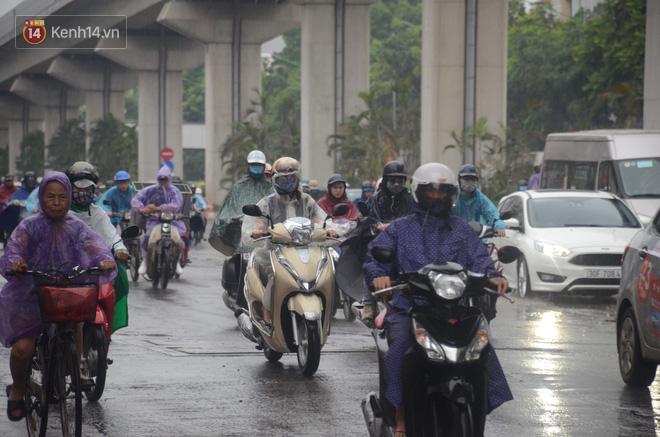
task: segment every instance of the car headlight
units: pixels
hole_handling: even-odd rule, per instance
[[[483,350],[489,343],[489,325],[484,317],[481,322],[477,331],[477,335],[473,339],[468,347],[464,358],[468,361],[478,360]]]
[[[433,270],[428,273],[428,277],[437,295],[445,299],[451,300],[459,298],[463,295],[466,285],[466,281],[467,277],[463,271],[457,274],[450,274],[440,273]]]
[[[299,227],[290,230],[290,234],[292,239],[292,242],[296,245],[307,245],[311,244],[313,231],[308,228]]]
[[[412,321],[412,325],[417,343],[425,350],[430,360],[440,362],[445,362],[445,354],[441,346],[431,337],[423,326],[417,322],[417,321],[413,316]]]
[[[536,250],[546,255],[550,256],[567,257],[571,252],[569,249],[559,246],[548,244],[538,240],[534,242],[534,246]]]

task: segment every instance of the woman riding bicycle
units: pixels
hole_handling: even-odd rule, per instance
[[[71,202],[71,185],[67,176],[60,172],[49,172],[42,180],[39,189],[39,213],[22,221],[14,231],[0,260],[0,273],[10,270],[17,273],[32,270],[60,269],[65,265],[88,268],[97,266],[109,272],[99,277],[99,283],[107,283],[115,277],[116,271],[113,256],[105,242],[79,219],[67,213]],[[11,347],[10,366],[13,382],[8,399],[7,416],[12,421],[22,420],[26,412],[23,399],[27,369],[35,348],[35,342],[42,331],[49,326],[42,324],[37,296],[29,294],[34,286],[33,278],[28,276],[10,277],[0,292],[0,341],[6,347]]]

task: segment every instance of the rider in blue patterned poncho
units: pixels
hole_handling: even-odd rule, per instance
[[[484,245],[469,225],[463,220],[450,214],[452,202],[456,193],[455,176],[448,167],[438,163],[431,163],[421,166],[413,175],[411,187],[415,202],[412,214],[394,221],[370,244],[364,268],[366,282],[376,290],[387,288],[391,285],[390,279],[395,273],[393,265],[398,264],[403,271],[415,271],[431,263],[455,262],[476,273],[484,273],[492,261]],[[387,306],[385,321],[389,328],[390,347],[385,356],[385,379],[387,383],[386,398],[397,410],[396,416],[397,430],[405,430],[402,404],[401,359],[411,345],[407,324],[407,312],[413,304],[395,290]],[[513,398],[494,350],[492,350],[489,386],[489,410]],[[371,249],[376,245],[386,245],[396,252],[396,262],[386,265],[380,264],[371,256]],[[489,270],[490,282],[497,286],[500,293],[504,293],[508,287],[507,281],[495,270]]]

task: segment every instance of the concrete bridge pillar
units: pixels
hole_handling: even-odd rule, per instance
[[[163,33],[158,36],[145,36],[129,35],[128,46],[126,50],[104,50],[103,41],[96,48],[97,53],[128,69],[138,71],[138,174],[141,179],[154,179],[161,163],[160,150],[167,146],[174,151],[174,173],[181,175],[183,170],[182,127],[183,98],[182,71],[197,66],[203,62],[203,51],[200,45],[188,39]]]
[[[488,117],[488,130],[503,137],[506,123],[506,96],[507,28],[508,0],[493,0],[476,2],[476,53],[473,73],[466,74],[466,0],[424,0],[422,55],[422,89],[421,164],[440,160],[456,172],[464,162],[464,156],[456,149],[444,151],[445,146],[453,144],[452,131],[459,133],[466,127],[472,126],[480,117]],[[474,82],[474,92],[471,99],[466,91],[466,75]],[[483,159],[483,153],[478,147],[472,159],[476,165]],[[471,117],[466,117],[466,100],[471,109]]]
[[[45,139],[44,161],[47,169],[48,157],[49,151],[47,147],[57,130],[70,115],[77,113],[78,107],[84,103],[83,93],[71,89],[65,84],[49,77],[31,77],[19,76],[13,83],[11,87],[11,92],[23,98],[31,104],[43,107],[43,128]]]
[[[336,126],[347,118],[364,110],[364,105],[357,95],[360,91],[369,91],[370,7],[372,0],[299,0],[302,9],[301,56],[301,161],[303,167],[303,178],[316,179],[322,187],[334,170],[334,157],[328,156],[327,137],[336,133]]]
[[[646,129],[660,129],[660,2],[652,0],[647,0],[645,54],[644,90],[643,127]]]
[[[207,144],[205,160],[206,195],[214,204],[221,204],[224,194],[220,187],[223,176],[221,157],[222,145],[231,134],[233,123],[243,120],[252,100],[258,98],[253,89],[261,90],[261,44],[299,26],[299,9],[294,5],[250,5],[246,7],[236,7],[228,3],[189,3],[171,1],[165,4],[158,18],[158,22],[187,37],[206,45],[205,56],[205,111]],[[277,157],[268,157],[271,162]]]
[[[7,120],[7,142],[9,151],[8,156],[9,161],[8,166],[10,174],[18,174],[16,163],[17,158],[20,156],[21,150],[20,145],[25,135],[30,132],[44,129],[44,108],[37,105],[31,105],[28,101],[13,95],[0,96],[0,117]]]
[[[133,88],[137,85],[137,74],[99,57],[89,57],[83,60],[78,58],[70,58],[63,56],[59,56],[52,61],[48,69],[48,74],[75,89],[84,92],[85,118],[85,128],[88,135],[86,139],[86,150],[89,154],[90,140],[89,134],[97,121],[103,119],[108,111],[121,122],[125,120],[124,107],[124,91]]]

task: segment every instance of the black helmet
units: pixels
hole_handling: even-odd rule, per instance
[[[475,178],[479,179],[479,174],[477,169],[474,165],[470,164],[465,164],[460,169],[458,174],[459,180],[463,177],[470,176],[477,177]]]
[[[94,166],[87,162],[79,161],[73,164],[67,169],[66,174],[72,184],[77,186],[80,188],[85,188],[93,185],[96,186],[99,180],[99,176]]]
[[[334,184],[338,182],[342,182],[346,187],[346,182],[342,175],[338,174],[333,174],[329,179],[327,185],[329,187]]]
[[[22,182],[23,184],[24,185],[29,188],[32,189],[36,187],[37,181],[36,174],[32,171],[28,171],[24,174]]]
[[[405,169],[404,164],[399,161],[390,161],[384,166],[383,171],[383,179],[390,177],[400,177],[407,178]]]

